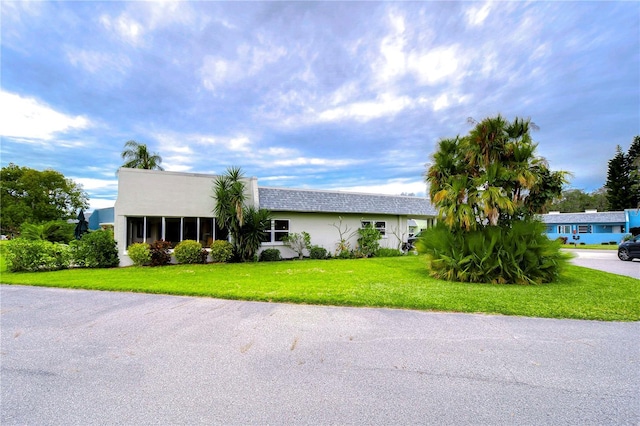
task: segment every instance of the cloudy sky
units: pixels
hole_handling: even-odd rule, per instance
[[[93,209],[113,205],[117,191],[116,169],[122,164],[120,155],[127,140],[137,140],[162,156],[165,170],[220,174],[229,166],[240,166],[264,186],[308,188],[425,195],[422,174],[439,139],[469,132],[468,116],[479,120],[499,113],[509,119],[528,116],[541,128],[533,134],[540,155],[547,158],[552,169],[572,171],[571,187],[592,191],[605,184],[607,164],[619,144],[626,151],[635,135],[640,134],[640,2],[218,2],[206,1],[192,2],[1,2],[1,90],[0,95],[1,165],[12,163],[37,169],[54,168],[85,187]]]

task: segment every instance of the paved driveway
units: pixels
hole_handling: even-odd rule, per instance
[[[567,251],[573,253],[575,257],[572,259],[572,263],[581,266],[627,276],[640,279],[640,259],[635,259],[632,261],[622,261],[618,259],[616,251],[606,250],[571,249],[564,249]]]
[[[637,425],[639,421],[640,323],[616,323],[374,309],[343,308],[217,300],[213,299],[27,287],[2,285],[1,290],[1,424],[262,424],[617,424]]]

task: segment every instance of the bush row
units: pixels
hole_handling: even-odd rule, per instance
[[[209,251],[205,250],[199,242],[192,240],[183,240],[174,248],[174,254],[178,263],[183,264],[202,264],[206,263],[209,256],[213,262],[227,262],[232,256],[233,252],[233,248],[230,242],[219,240],[214,241]],[[158,240],[151,244],[143,243],[137,243],[133,244],[128,247],[128,255],[136,267],[145,265],[158,266],[166,265],[171,262],[170,243],[162,240]]]
[[[111,231],[101,230],[84,234],[80,240],[73,240],[69,244],[65,244],[43,240],[31,240],[24,238],[19,238],[8,241],[6,245],[6,257],[8,269],[13,272],[20,272],[24,271],[33,272],[65,269],[71,266],[94,268],[103,268],[119,266],[117,247]]]
[[[344,250],[340,251],[333,257],[325,248],[318,246],[312,246],[309,250],[309,259],[353,259],[371,257],[396,257],[405,255],[405,253],[399,250],[390,248],[378,248],[374,252],[366,253],[359,250]],[[275,248],[269,248],[262,251],[259,257],[259,261],[277,261],[282,260],[281,254],[279,250]]]

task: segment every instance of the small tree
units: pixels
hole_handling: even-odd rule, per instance
[[[418,240],[418,249],[430,257],[432,276],[463,281],[477,281],[489,276],[492,282],[546,282],[556,274],[563,261],[557,244],[537,235],[545,227],[538,226],[536,215],[545,211],[550,202],[560,195],[567,173],[550,171],[546,160],[535,155],[536,145],[529,134],[533,124],[528,120],[517,118],[510,122],[499,116],[478,122],[467,136],[441,140],[426,178],[430,186],[430,195],[439,212],[441,226],[425,231],[425,237]],[[522,253],[522,257],[510,257],[511,263],[495,257],[500,253]],[[532,262],[536,254],[544,257]],[[509,230],[518,231],[517,238]],[[481,261],[471,262],[478,255]],[[483,268],[491,268],[489,274]]]
[[[339,224],[333,223],[330,225],[336,228],[339,234],[339,241],[336,245],[336,256],[340,258],[346,258],[351,257],[351,248],[349,240],[354,234],[351,229],[345,224],[343,229],[343,220],[341,216],[339,216]]]
[[[310,250],[311,244],[310,236],[307,232],[303,231],[300,233],[290,233],[283,238],[283,243],[297,254],[298,254],[299,259],[303,259],[305,250]]]
[[[358,254],[364,257],[371,257],[375,256],[379,248],[379,242],[382,237],[379,231],[369,222],[365,227],[359,229],[357,243],[358,241]]]
[[[258,209],[246,205],[244,175],[241,169],[236,167],[227,168],[226,174],[217,177],[214,183],[214,196],[215,200],[214,213],[220,227],[226,229],[230,233],[235,258],[240,261],[253,260],[261,244],[264,240],[264,230],[268,228],[271,220],[271,213],[265,209]]]

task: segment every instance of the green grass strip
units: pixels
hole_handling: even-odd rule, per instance
[[[503,285],[458,283],[438,280],[429,277],[424,258],[415,255],[397,258],[382,258],[347,260],[311,260],[234,264],[178,265],[153,268],[149,267],[133,267],[109,269],[74,269],[51,272],[27,273],[1,273],[0,278],[1,283],[67,288],[183,295],[245,300],[345,306],[361,306],[511,315],[537,317],[584,319],[614,321],[640,321],[640,280],[570,265],[557,282],[543,285]]]

